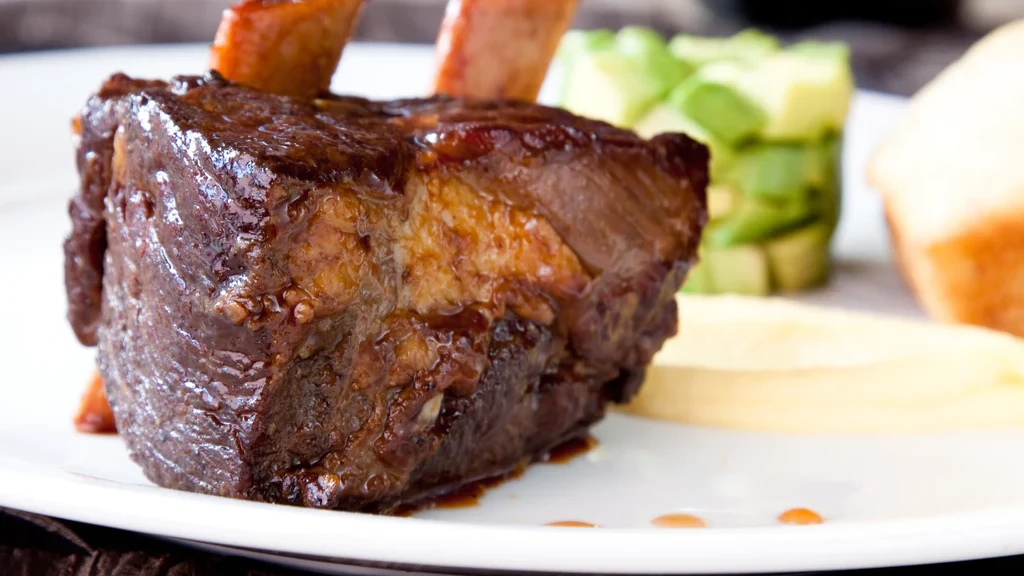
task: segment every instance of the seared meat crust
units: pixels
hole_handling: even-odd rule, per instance
[[[98,344],[99,364],[120,434],[148,477],[162,486],[227,496],[318,507],[380,511],[512,469],[600,420],[606,403],[631,397],[653,355],[676,330],[675,294],[686,276],[705,222],[706,148],[683,135],[668,134],[646,142],[633,134],[556,109],[520,102],[432,98],[380,103],[346,96],[305,99],[271,95],[228,82],[214,73],[206,77],[180,77],[167,84],[113,76],[82,111],[79,159],[82,187],[70,205],[74,228],[65,245],[70,321],[83,344]]]

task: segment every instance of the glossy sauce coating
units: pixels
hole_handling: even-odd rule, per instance
[[[73,232],[65,246],[71,322],[83,343],[99,342],[99,358],[121,436],[151,481],[166,487],[302,506],[388,512],[400,504],[451,491],[472,479],[506,474],[602,419],[606,404],[632,396],[656,350],[677,330],[675,295],[692,263],[706,215],[707,149],[684,135],[670,134],[647,141],[610,126],[533,104],[436,98],[381,103],[350,97],[286,98],[244,88],[213,74],[161,84],[114,76],[85,108],[79,152],[83,186],[72,205]]]

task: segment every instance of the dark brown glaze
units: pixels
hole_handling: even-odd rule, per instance
[[[113,76],[82,113],[82,189],[72,203],[73,232],[67,243],[69,316],[83,344],[99,343],[99,363],[120,434],[149,478],[162,486],[227,496],[327,508],[381,511],[512,470],[600,421],[606,402],[630,398],[653,354],[676,329],[675,293],[683,282],[705,221],[706,148],[679,134],[646,141],[613,127],[533,104],[436,98],[385,103],[345,97],[291,99],[236,86],[215,75],[182,78],[166,85]]]
[[[543,455],[541,459],[546,462],[554,464],[561,464],[569,462],[578,457],[592,450],[598,446],[597,439],[589,435],[583,436],[571,439],[556,446]]]

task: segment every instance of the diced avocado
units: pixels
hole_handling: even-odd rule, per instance
[[[604,121],[620,127],[630,127],[648,111],[664,94],[662,81],[655,77],[645,68],[637,66],[633,58],[615,51],[609,50],[584,54],[574,64],[568,74],[564,88],[562,106],[575,114]]]
[[[848,45],[838,42],[825,42],[809,40],[792,44],[785,49],[789,52],[801,54],[814,57],[844,61],[849,61],[850,55],[850,50]]]
[[[832,229],[838,224],[841,208],[843,174],[842,169],[842,157],[843,150],[842,135],[827,139],[821,149],[821,157],[824,164],[824,171],[825,178],[823,184],[819,187],[820,195],[820,212],[824,221]]]
[[[763,241],[779,234],[798,227],[815,218],[814,207],[811,203],[798,201],[780,202],[770,202],[747,195],[743,195],[738,204],[728,216],[710,223],[704,232],[704,242],[711,247],[718,248]]]
[[[817,141],[825,134],[842,132],[854,89],[854,80],[847,57],[828,57],[828,51],[808,54],[806,49],[796,51],[786,50],[767,57],[754,65],[753,72],[742,77],[743,83],[742,92],[764,111],[766,118],[759,133],[763,139],[781,141]],[[838,50],[832,54],[841,54]]]
[[[626,26],[621,29],[615,37],[614,48],[618,52],[634,58],[637,66],[644,68],[647,73],[661,83],[661,89],[664,96],[693,72],[693,68],[688,64],[678,59],[669,51],[663,38],[655,31],[649,28],[637,26]]]
[[[779,291],[786,292],[798,291],[820,285],[828,279],[830,266],[830,241],[833,227],[823,222],[818,222],[787,234],[764,244],[774,284]]]
[[[712,283],[709,268],[702,258],[689,272],[686,280],[682,288],[683,292],[705,294],[714,293],[714,287]]]
[[[683,133],[700,142],[710,147],[715,138],[705,129],[675,108],[666,104],[662,103],[655,106],[649,111],[633,126],[633,130],[640,136],[648,139],[662,133]]]
[[[732,184],[742,193],[767,199],[783,201],[798,198],[806,199],[810,190],[820,188],[827,184],[828,176],[828,161],[825,156],[828,152],[822,144],[810,146],[784,143],[759,143],[744,148],[737,153],[733,168],[724,179]]]
[[[781,47],[779,39],[772,35],[755,28],[747,28],[731,36],[728,40],[731,44],[738,47],[736,51],[744,52],[746,56],[753,55],[757,57],[763,56],[778,51]]]
[[[767,120],[764,113],[755,102],[738,88],[747,72],[739,65],[728,63],[719,63],[707,66],[688,78],[669,94],[667,101],[728,145],[734,145],[759,133]]]
[[[612,31],[605,29],[595,30],[570,30],[563,35],[557,51],[557,60],[562,69],[561,100],[564,100],[569,84],[567,80],[571,75],[571,71],[578,60],[585,55],[594,52],[609,49],[613,46],[616,38]]]
[[[757,60],[779,49],[779,43],[776,38],[754,29],[749,29],[736,34],[730,38],[704,37],[681,34],[674,36],[669,43],[669,49],[675,57],[695,67],[699,67],[719,61],[731,61],[748,62]]]
[[[704,265],[708,267],[710,281],[716,293],[730,293],[748,295],[767,295],[771,290],[771,281],[766,254],[758,245],[744,245],[723,249],[707,249],[704,253]]]
[[[710,152],[710,176],[713,182],[724,178],[731,168],[734,157],[733,149],[676,108],[663,103],[655,106],[642,118],[634,125],[633,130],[643,138],[651,138],[658,134],[665,133],[683,133],[707,146]]]
[[[834,177],[834,165],[830,155],[834,153],[831,142],[834,139],[830,138],[818,143],[805,147],[804,183],[812,188],[818,189],[830,185]]]
[[[711,220],[717,220],[728,216],[734,212],[739,202],[739,194],[727,186],[721,185],[712,185],[707,188],[707,207],[709,216]]]
[[[577,59],[584,54],[609,48],[615,43],[616,36],[612,31],[605,29],[597,29],[595,30],[571,30],[565,33],[559,44],[557,56],[563,65]]]
[[[622,27],[616,35],[615,42],[618,49],[624,53],[641,54],[639,55],[655,54],[660,52],[667,51],[667,44],[659,33],[650,28],[631,25]]]

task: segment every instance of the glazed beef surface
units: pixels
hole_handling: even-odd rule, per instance
[[[82,189],[70,204],[74,228],[65,245],[69,317],[81,342],[98,345],[98,361],[120,434],[148,477],[163,486],[227,496],[321,507],[378,511],[513,469],[599,421],[607,402],[625,400],[635,391],[652,356],[676,329],[675,293],[685,279],[705,221],[706,149],[683,135],[663,135],[647,142],[625,131],[534,104],[435,98],[378,103],[356,98],[291,99],[246,89],[213,76],[178,78],[167,84],[113,76],[82,113],[78,158]]]

